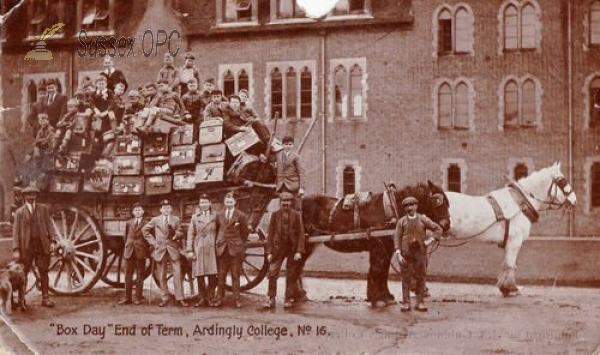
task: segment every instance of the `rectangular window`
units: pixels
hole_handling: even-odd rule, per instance
[[[371,0],[338,0],[333,11],[333,15],[345,15],[354,14],[359,15],[369,13],[370,11]]]
[[[273,0],[272,3],[275,2],[274,8],[276,12],[276,19],[302,18],[306,17],[305,12],[300,8],[295,0]]]
[[[591,170],[591,207],[600,207],[600,163],[596,162],[592,165]]]
[[[312,93],[316,89],[313,74],[317,64],[313,61],[291,61],[289,62],[271,62],[267,63],[267,71],[269,76],[267,81],[266,94],[270,99],[267,105],[268,108],[266,117],[271,119],[275,118],[275,113],[279,112],[280,118],[285,119],[311,118],[313,114],[314,100]]]
[[[300,97],[301,107],[300,118],[308,118],[312,117],[312,77],[310,71],[304,70],[301,74],[301,89],[300,87],[301,92]]]
[[[281,118],[282,113],[283,99],[283,79],[281,73],[277,71],[271,74],[271,117],[274,118],[278,113]]]
[[[346,166],[343,171],[343,196],[345,196],[349,194],[354,194],[355,192],[356,179],[355,172],[354,168],[351,166]]]
[[[28,10],[29,18],[28,35],[31,37],[40,38],[44,30],[51,27],[57,23],[65,21],[65,5],[63,0],[54,1],[52,0],[32,0],[29,4]],[[64,31],[64,27],[58,31],[59,36]]]
[[[219,23],[245,22],[256,21],[257,17],[257,4],[258,0],[217,0],[217,18]]]
[[[592,4],[590,11],[590,42],[593,44],[600,44],[600,2],[597,1]]]
[[[81,25],[84,30],[91,32],[101,32],[112,31],[114,28],[114,0],[81,0],[78,4],[78,12]]]
[[[447,171],[448,177],[448,191],[459,192],[460,194],[461,190],[461,170],[459,165],[457,164],[450,164]]]

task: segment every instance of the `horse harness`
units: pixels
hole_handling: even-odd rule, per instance
[[[332,208],[329,215],[328,222],[328,228],[331,229],[334,217],[336,212],[339,205],[342,204],[342,210],[353,210],[353,214],[354,226],[355,229],[361,229],[360,224],[360,208],[368,204],[371,200],[372,194],[369,192],[358,192],[356,193],[347,195],[343,198],[338,199]]]
[[[516,182],[512,181],[507,185],[509,192],[515,203],[519,206],[519,210],[528,218],[531,223],[536,223],[539,218],[539,213],[526,197],[526,193],[522,189]],[[501,248],[505,248],[508,241],[510,224],[511,218],[506,218],[499,204],[491,194],[486,196],[487,201],[489,202],[495,214],[497,221],[503,221],[505,226],[503,241],[497,245]]]

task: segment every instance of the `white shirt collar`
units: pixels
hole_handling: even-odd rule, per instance
[[[414,216],[411,216],[407,214],[407,218],[413,220],[417,218],[418,214],[416,212]]]

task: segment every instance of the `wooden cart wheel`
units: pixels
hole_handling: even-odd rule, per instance
[[[119,288],[125,288],[125,259],[123,258],[124,244],[124,238],[119,236],[114,236],[112,237],[105,237],[106,243],[106,264],[104,268],[104,271],[101,276],[101,280],[112,287]],[[149,259],[146,259],[146,266],[142,276],[145,280],[150,274],[151,263]],[[133,279],[133,285],[136,282],[138,275],[134,272]]]
[[[250,235],[246,243],[246,250],[244,259],[242,265],[240,284],[240,291],[246,291],[251,289],[258,285],[266,276],[268,272],[269,264],[267,260],[266,249],[266,235],[261,228],[257,228],[257,232]],[[230,277],[228,276],[226,284],[227,290],[231,291],[232,290]]]
[[[93,287],[102,274],[106,260],[106,251],[104,239],[100,229],[93,218],[85,210],[70,206],[58,206],[51,211],[52,220],[57,237],[57,247],[51,258],[49,271],[50,291],[57,295],[72,295],[84,293]]]
[[[185,300],[189,300],[197,297],[199,293],[197,281],[192,275],[192,268],[191,264],[186,257],[182,256],[180,258],[181,270],[183,279],[182,283],[183,289],[183,295]],[[174,288],[173,281],[172,283],[173,275],[170,263],[167,267],[167,283],[170,295],[173,296]],[[156,287],[157,290],[161,288],[159,286],[160,284],[160,275],[158,275],[156,266],[154,266],[153,274],[154,284],[152,287]]]

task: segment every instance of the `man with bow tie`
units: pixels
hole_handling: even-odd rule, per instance
[[[217,261],[215,245],[216,233],[216,214],[212,211],[210,197],[206,194],[202,194],[199,199],[199,211],[192,216],[188,229],[186,248],[187,252],[187,258],[191,261],[192,271],[192,276],[198,279],[199,299],[195,306],[197,307],[210,305],[214,304],[215,291],[217,284]],[[208,286],[205,282],[206,277],[208,280]]]
[[[121,305],[129,304],[133,303],[137,305],[141,304],[144,298],[143,293],[144,276],[146,260],[149,256],[149,247],[147,242],[142,233],[142,228],[148,221],[144,216],[144,207],[139,203],[135,203],[132,210],[133,218],[127,221],[125,227],[125,241],[123,253],[123,257],[125,260],[125,298],[117,303]],[[132,301],[133,277],[134,272],[137,272],[136,287],[136,298]]]
[[[142,233],[150,245],[154,249],[153,256],[156,266],[156,271],[159,277],[162,294],[159,307],[163,307],[167,305],[169,298],[167,279],[167,263],[171,264],[173,272],[173,278],[175,298],[180,306],[185,307],[189,305],[184,301],[183,292],[180,253],[180,248],[182,236],[181,225],[179,217],[172,215],[172,208],[169,200],[164,199],[161,203],[160,210],[161,214],[151,219],[142,229]]]
[[[54,303],[49,300],[49,278],[48,273],[50,262],[50,255],[54,250],[56,246],[56,236],[48,206],[36,202],[39,191],[36,187],[27,187],[22,190],[22,194],[25,202],[15,213],[13,227],[13,259],[23,263],[25,275],[28,275],[34,261],[40,275],[42,298],[42,306],[47,307],[54,307]]]
[[[249,233],[247,216],[241,211],[236,208],[236,201],[233,192],[230,192],[224,196],[224,210],[217,214],[217,236],[216,245],[218,268],[218,296],[215,306],[220,307],[224,298],[225,288],[225,280],[228,273],[231,272],[232,285],[234,297],[234,303],[236,308],[241,308],[240,283],[240,277],[245,250],[245,242],[247,241]]]

